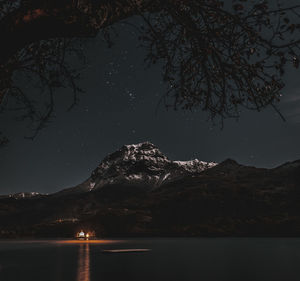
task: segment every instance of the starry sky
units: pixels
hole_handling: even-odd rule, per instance
[[[112,48],[107,48],[100,35],[84,45],[88,63],[78,84],[86,91],[80,95],[80,102],[71,112],[67,111],[72,95],[70,88],[56,91],[56,118],[32,141],[24,138],[32,133],[25,123],[18,121],[9,114],[1,116],[0,125],[11,141],[7,147],[0,149],[0,195],[24,191],[35,191],[45,193],[53,192],[76,185],[88,178],[92,172],[106,155],[119,149],[122,145],[149,141],[158,146],[171,160],[188,160],[196,158],[201,160],[219,162],[231,157],[242,164],[260,167],[274,167],[288,161],[300,159],[300,93],[299,72],[288,68],[286,78],[286,86],[280,108],[287,120],[283,122],[271,108],[261,112],[242,112],[239,120],[226,120],[224,128],[207,120],[207,115],[201,111],[189,112],[167,110],[158,103],[165,89],[161,76],[161,69],[159,65],[147,69],[144,64],[145,49],[140,48],[135,31],[128,26],[120,24],[118,28],[120,32]]]

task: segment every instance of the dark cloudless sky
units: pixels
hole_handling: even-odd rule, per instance
[[[137,47],[139,44],[133,30],[126,26],[119,26],[120,32],[113,48],[107,49],[100,36],[85,45],[85,52],[90,63],[83,73],[79,82],[86,92],[80,96],[80,104],[70,112],[65,112],[71,97],[71,91],[67,89],[56,92],[56,99],[58,106],[55,120],[32,141],[23,138],[31,133],[22,122],[17,122],[8,115],[3,115],[0,124],[12,141],[7,147],[0,150],[0,194],[5,194],[23,191],[54,192],[66,187],[74,186],[85,180],[107,154],[116,150],[124,144],[150,141],[157,145],[170,159],[185,160],[196,158],[207,161],[221,161],[227,158],[232,158],[243,164],[265,167],[273,167],[287,161],[300,159],[300,71],[287,70],[285,93],[280,107],[288,122],[283,122],[273,110],[269,109],[262,112],[243,112],[239,120],[226,120],[222,131],[219,125],[207,121],[205,113],[199,112],[166,111],[162,106],[157,107],[159,99],[164,92],[164,86],[161,79],[161,69],[158,65],[146,70],[143,63],[145,50]]]

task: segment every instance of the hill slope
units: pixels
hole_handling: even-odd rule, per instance
[[[126,146],[105,158],[95,170],[87,181],[76,187],[45,196],[41,195],[17,200],[13,196],[0,199],[0,237],[49,236],[56,237],[60,236],[72,237],[79,228],[92,229],[100,236],[240,236],[300,236],[300,161],[285,164],[273,169],[266,169],[245,166],[229,159],[219,164],[197,161],[180,162],[169,160],[150,142],[137,145]]]

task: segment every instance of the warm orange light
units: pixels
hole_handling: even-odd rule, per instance
[[[121,240],[59,240],[61,241],[56,241],[53,243],[60,244],[109,244],[125,242]]]
[[[90,252],[89,244],[83,245],[81,244],[80,246],[79,253],[78,268],[77,281],[90,281],[90,256],[89,252]]]

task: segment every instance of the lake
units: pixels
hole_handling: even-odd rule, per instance
[[[173,281],[181,280],[213,281],[291,281],[300,279],[300,239],[296,238],[180,238],[172,239],[130,239],[86,241],[50,240],[18,241],[0,241],[0,281],[97,281],[125,280],[136,281],[152,280]],[[151,252],[131,253],[117,253],[111,254],[103,253],[102,250],[119,249],[131,249],[140,248],[151,249]]]

